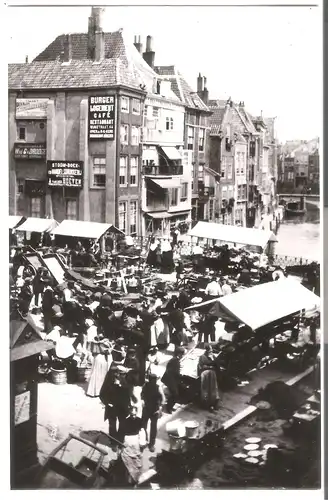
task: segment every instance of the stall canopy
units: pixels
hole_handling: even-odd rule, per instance
[[[169,218],[185,215],[189,214],[189,211],[184,211],[182,212],[171,213],[167,212],[151,212],[153,213],[148,212],[147,215],[151,217],[156,219]]]
[[[22,216],[17,215],[10,215],[9,218],[9,229],[13,229],[16,228],[26,220],[26,218]]]
[[[68,236],[80,238],[85,238],[98,240],[100,238],[108,231],[117,233],[124,234],[124,233],[111,224],[85,221],[67,220],[63,220],[51,233],[56,236]]]
[[[58,224],[58,222],[53,219],[36,218],[30,217],[32,218],[27,218],[27,219],[23,224],[18,227],[20,231],[41,233],[48,232],[49,232],[55,228]]]
[[[252,228],[248,228],[207,222],[198,222],[194,228],[187,233],[192,236],[225,242],[234,243],[242,245],[254,246],[264,249],[269,241],[277,241],[276,237],[272,231]]]
[[[162,151],[164,152],[167,157],[171,160],[181,160],[182,158],[180,153],[176,148],[171,146],[172,147],[165,146],[167,147],[161,146]]]
[[[177,187],[179,186],[179,181],[175,180],[177,179],[169,178],[165,178],[157,179],[151,178],[151,181],[163,189],[167,189]]]
[[[312,310],[320,307],[320,298],[298,282],[290,278],[286,278],[275,281],[255,286],[223,297],[219,299],[219,304],[233,317],[255,330],[287,316],[298,312],[302,310]]]

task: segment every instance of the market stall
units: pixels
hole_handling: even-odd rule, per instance
[[[22,216],[16,215],[10,215],[9,218],[9,230],[18,229],[19,226],[25,222],[26,218]]]
[[[280,319],[303,310],[311,310],[320,308],[320,298],[306,288],[294,279],[286,278],[277,281],[266,283],[240,291],[236,293],[220,298],[218,302],[223,308],[228,313],[252,329],[256,330],[262,327]]]
[[[50,232],[59,224],[55,219],[50,219],[31,217],[26,219],[26,220],[23,224],[19,226],[18,231],[20,232],[24,232],[24,236],[25,244],[30,244],[34,248],[35,248],[41,245],[50,246]]]
[[[268,248],[270,243],[274,243],[278,240],[272,231],[228,225],[205,222],[198,222],[194,228],[190,230],[188,234],[189,236],[212,241],[218,243],[230,243],[236,246],[245,247],[252,249],[260,254]]]

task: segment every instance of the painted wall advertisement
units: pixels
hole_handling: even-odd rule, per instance
[[[46,158],[46,143],[15,143],[14,150],[14,157],[17,159],[42,159]]]
[[[115,140],[115,96],[110,96],[90,96],[88,103],[88,121],[89,139],[98,139]]]
[[[68,162],[62,161],[55,161],[51,160],[47,162],[47,169],[48,187],[70,187],[83,188],[83,161]]]
[[[36,98],[17,98],[16,101],[16,119],[47,119],[47,108],[49,99],[41,98],[40,99]]]

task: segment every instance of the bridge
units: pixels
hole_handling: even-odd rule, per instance
[[[284,193],[281,193],[277,194],[279,204],[281,199],[284,199],[286,202],[295,200],[296,199],[300,200],[304,197],[305,204],[311,205],[319,209],[320,209],[320,195],[310,194],[306,194]]]

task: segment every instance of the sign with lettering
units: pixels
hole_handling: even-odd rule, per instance
[[[28,421],[30,418],[30,391],[27,391],[22,393],[15,396],[15,426]]]
[[[15,143],[14,150],[14,155],[15,159],[46,159],[46,143]]]
[[[47,167],[48,187],[70,187],[83,188],[83,162],[81,161],[70,162],[60,161],[47,161]]]
[[[100,139],[115,140],[115,96],[90,96],[88,104],[88,117],[89,139]]]
[[[47,108],[49,100],[48,98],[17,98],[16,101],[16,119],[47,119]]]

